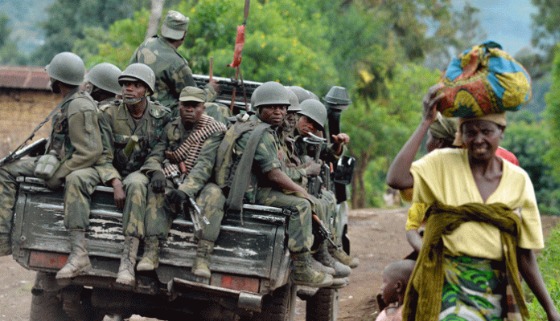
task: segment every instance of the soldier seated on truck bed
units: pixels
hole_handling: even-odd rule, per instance
[[[182,209],[188,199],[195,200],[201,209],[201,215],[209,221],[208,225],[202,224],[202,230],[195,233],[198,243],[196,259],[192,267],[193,274],[205,278],[210,278],[209,260],[219,233],[224,211],[225,198],[217,185],[208,182],[213,169],[218,147],[222,140],[227,127],[223,124],[204,113],[207,94],[204,90],[196,87],[187,86],[181,92],[179,99],[179,116],[165,127],[162,141],[156,145],[142,169],[148,173],[157,173],[166,177],[166,185],[158,189],[154,188],[148,191],[148,208],[145,220],[146,236],[146,249],[142,259],[137,266],[137,270],[154,270],[159,264],[159,243],[167,238],[172,221]]]
[[[79,86],[83,81],[85,70],[84,63],[80,57],[70,52],[63,52],[54,56],[46,70],[50,78],[50,84],[52,91],[60,97],[61,101],[54,110],[50,140],[44,159],[49,157],[56,160],[59,166],[48,166],[42,167],[42,162],[33,157],[18,160],[0,167],[0,256],[12,254],[10,236],[15,198],[18,185],[16,178],[20,176],[39,176],[44,179],[49,188],[59,188],[65,182],[65,192],[68,196],[64,198],[65,226],[69,228],[68,214],[77,211],[89,213],[89,191],[84,186],[81,181],[84,171],[93,170],[91,166],[97,161],[102,152],[101,137],[98,123],[95,103],[87,93],[81,92]],[[85,226],[81,229],[77,229],[71,234],[72,244],[72,250],[70,261],[75,255],[75,246],[85,239]],[[50,165],[46,161],[43,165]]]
[[[218,150],[218,156],[214,170],[216,182],[228,197],[226,204],[227,210],[240,210],[243,201],[263,205],[279,207],[290,207],[295,210],[288,223],[288,246],[293,262],[292,279],[295,284],[316,287],[329,287],[333,281],[332,276],[312,268],[312,259],[310,251],[313,241],[311,218],[311,206],[308,193],[305,189],[293,182],[282,170],[282,164],[279,139],[275,130],[283,121],[290,103],[288,91],[281,84],[274,82],[267,82],[258,87],[254,92],[251,99],[257,109],[256,114],[246,119],[241,118],[229,128]]]
[[[118,81],[122,88],[123,101],[106,106],[102,110],[101,124],[103,131],[104,139],[111,141],[113,160],[96,167],[105,183],[113,186],[115,203],[119,209],[123,209],[123,232],[125,239],[121,262],[116,282],[128,285],[135,285],[135,275],[134,270],[139,242],[144,236],[144,219],[146,208],[146,197],[149,183],[153,186],[159,186],[165,178],[155,174],[147,176],[140,171],[148,155],[161,138],[164,127],[170,119],[169,109],[157,103],[149,101],[148,97],[153,93],[155,77],[153,72],[147,65],[136,63],[128,66],[119,77]]]

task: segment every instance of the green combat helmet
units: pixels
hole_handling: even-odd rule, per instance
[[[50,78],[69,85],[79,86],[83,81],[85,72],[85,66],[81,58],[75,54],[70,52],[61,52],[53,57],[50,63],[45,68]]]
[[[128,66],[121,74],[118,78],[118,83],[122,86],[124,81],[141,81],[148,87],[150,96],[154,93],[155,83],[155,75],[152,69],[148,66],[144,64],[140,63],[133,63]]]
[[[100,63],[91,68],[86,75],[85,80],[97,87],[108,92],[113,93],[117,95],[121,94],[122,90],[120,85],[118,79],[122,72],[118,67],[112,64],[108,63]]]
[[[331,108],[341,110],[345,110],[352,102],[348,95],[346,88],[338,86],[334,86],[330,88],[330,89],[323,99],[327,106]]]
[[[288,89],[295,93],[298,99],[298,101],[300,104],[305,100],[311,98],[310,92],[301,87],[297,86],[289,86]]]
[[[288,112],[296,112],[301,111],[301,109],[299,105],[299,100],[297,96],[290,88],[291,87],[286,87],[288,90],[290,105],[288,109]]]
[[[276,82],[271,81],[262,84],[253,92],[252,99],[256,108],[267,105],[283,105],[288,106],[290,105],[289,96],[288,90],[281,84]]]
[[[327,120],[327,112],[326,108],[320,101],[313,99],[308,99],[300,104],[301,111],[298,112],[298,114],[303,115],[309,118],[314,121],[323,128]]]

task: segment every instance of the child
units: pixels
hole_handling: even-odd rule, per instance
[[[407,285],[415,265],[415,261],[411,260],[400,260],[387,265],[383,271],[383,283],[381,289],[381,297],[385,307],[376,318],[376,321],[402,321],[402,306]]]

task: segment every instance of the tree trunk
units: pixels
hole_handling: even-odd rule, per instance
[[[355,170],[352,182],[352,188],[351,203],[353,209],[364,208],[366,199],[365,196],[365,186],[363,178],[369,162],[370,155],[367,153],[362,153],[362,154],[356,165],[357,165]]]
[[[157,34],[160,19],[161,19],[163,7],[165,0],[151,0],[151,13],[145,39],[146,38],[147,39]]]

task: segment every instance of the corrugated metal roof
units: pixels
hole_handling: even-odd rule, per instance
[[[48,74],[45,72],[44,67],[27,67],[5,66],[0,66],[0,88],[26,89],[37,90],[46,90],[50,91]]]

